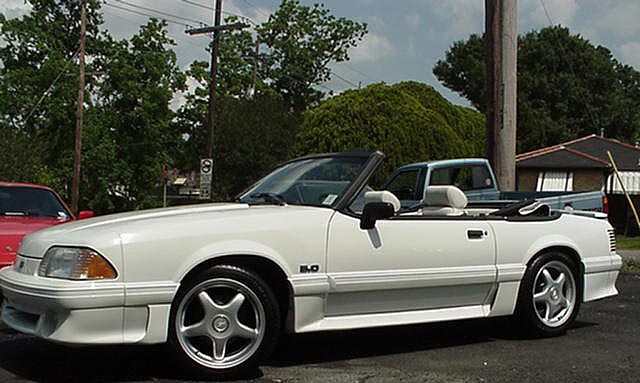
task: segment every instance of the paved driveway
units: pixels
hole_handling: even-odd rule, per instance
[[[272,358],[252,380],[258,382],[417,382],[433,381],[454,382],[640,382],[640,274],[625,274],[618,279],[618,287],[621,293],[618,297],[584,305],[575,326],[564,336],[547,339],[524,339],[511,329],[507,320],[479,320],[365,330],[298,335],[285,338]],[[104,347],[70,348],[46,342],[0,329],[0,381],[85,382],[181,381],[184,375],[175,369],[168,354],[158,347]]]

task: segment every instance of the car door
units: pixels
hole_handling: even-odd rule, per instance
[[[327,297],[326,316],[332,316],[446,308],[473,307],[481,312],[495,284],[496,276],[494,238],[490,227],[486,221],[464,217],[431,217],[415,216],[397,217],[377,221],[374,230],[360,230],[358,217],[339,212],[330,221],[328,240],[327,268],[331,289]]]

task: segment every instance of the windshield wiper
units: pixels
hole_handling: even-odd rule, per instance
[[[274,203],[278,205],[282,206],[286,205],[286,201],[282,195],[276,193],[266,192],[260,192],[262,193],[258,193],[250,195],[249,197],[253,199],[262,199],[267,203]]]

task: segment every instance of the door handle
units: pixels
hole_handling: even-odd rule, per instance
[[[468,230],[467,231],[467,235],[468,239],[481,239],[486,235],[484,231],[485,230],[470,229]]]

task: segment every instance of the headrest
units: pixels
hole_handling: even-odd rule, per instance
[[[395,212],[397,212],[401,207],[401,204],[397,197],[389,191],[385,190],[383,191],[369,191],[365,193],[365,205],[369,203],[375,202],[379,202],[388,203],[392,204]]]
[[[457,187],[449,185],[440,185],[436,186],[429,186],[427,189],[425,204],[428,206],[441,206],[452,207],[458,209],[463,209],[466,207],[468,200],[465,194]]]

